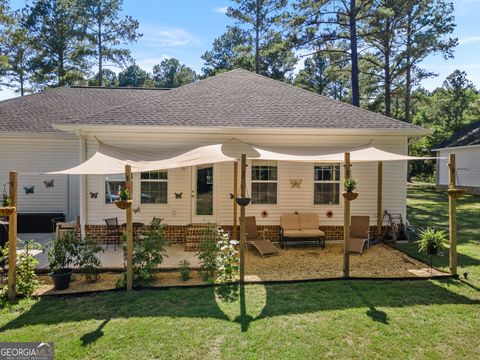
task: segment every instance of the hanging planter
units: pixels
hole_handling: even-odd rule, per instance
[[[124,210],[132,206],[133,201],[131,200],[117,200],[116,202],[115,200],[115,205],[120,209]]]
[[[356,192],[343,192],[342,194],[345,199],[351,201],[355,200],[357,198],[359,194]]]
[[[237,197],[236,200],[237,204],[241,206],[246,206],[250,204],[251,198],[245,197]]]
[[[15,209],[15,207],[9,206],[5,207],[0,207],[0,216],[4,217],[9,216],[14,213]]]
[[[465,189],[448,189],[447,192],[450,196],[451,195],[456,198],[462,198],[465,194],[466,193]]]

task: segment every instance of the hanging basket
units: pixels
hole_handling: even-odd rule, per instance
[[[448,194],[453,196],[455,198],[462,198],[465,194],[466,193],[465,189],[448,189],[447,192]]]
[[[0,216],[4,217],[9,216],[15,212],[15,207],[10,206],[8,207],[0,207]]]
[[[241,206],[246,206],[250,204],[251,198],[243,197],[237,197],[236,200],[237,204]]]
[[[342,194],[345,199],[351,201],[355,200],[357,198],[359,194],[356,192],[343,192]]]
[[[120,209],[124,210],[132,206],[132,200],[117,200],[116,202],[115,200],[115,205]]]

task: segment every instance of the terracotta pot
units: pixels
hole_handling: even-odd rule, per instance
[[[342,194],[345,199],[351,201],[355,200],[358,196],[359,194],[355,192],[343,192]]]
[[[245,206],[249,205],[249,204],[251,200],[251,198],[246,198],[248,197],[243,198],[241,197],[237,197],[236,200],[237,204],[241,206]]]
[[[8,206],[10,207],[0,207],[0,216],[10,216],[15,211],[15,207]]]
[[[115,205],[119,208],[123,210],[127,209],[127,208],[132,206],[132,200],[117,200],[116,202],[115,200]]]

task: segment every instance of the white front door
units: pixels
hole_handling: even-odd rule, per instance
[[[192,212],[192,223],[201,223],[216,222],[215,205],[215,199],[216,193],[215,189],[216,177],[216,167],[212,164],[192,167],[192,204],[191,208]]]

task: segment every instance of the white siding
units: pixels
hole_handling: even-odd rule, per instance
[[[439,151],[439,157],[445,157],[445,159],[440,159],[438,169],[439,173],[438,176],[440,185],[448,185],[449,181],[448,179],[449,175],[448,162],[448,156],[452,153],[456,153],[457,179],[457,185],[462,186],[480,187],[480,147],[472,147],[470,148],[465,148],[447,149]]]
[[[258,224],[279,224],[279,214],[296,211],[314,211],[318,213],[323,224],[343,225],[343,198],[339,205],[313,205],[313,164],[284,162],[278,162],[278,205],[251,205],[247,207],[247,215],[256,215]],[[312,135],[296,136],[266,134],[248,135],[237,134],[236,138],[243,141],[266,146],[311,147],[341,148],[347,146],[356,146],[368,144],[371,140],[373,145],[384,150],[405,154],[407,150],[407,138],[403,136],[384,136],[380,137],[360,136],[328,136]],[[164,218],[166,223],[181,225],[191,223],[191,168],[169,170],[168,179],[168,204],[160,205],[140,205],[140,212],[134,215],[134,221],[148,222],[155,216]],[[216,134],[168,134],[136,133],[134,134],[119,134],[99,135],[100,140],[112,145],[141,149],[166,149],[181,146],[187,149],[202,145],[222,142],[228,140],[232,136]],[[375,224],[376,210],[377,163],[353,164],[352,174],[358,181],[359,198],[352,203],[352,214],[370,215],[372,224]],[[406,216],[406,162],[401,162],[384,163],[384,209]],[[124,222],[124,212],[119,210],[113,205],[104,203],[105,184],[103,176],[88,176],[87,185],[87,224],[102,224],[104,218],[119,217],[120,221]],[[223,163],[216,166],[216,219],[219,224],[231,224],[233,209],[229,193],[233,192],[233,163]],[[88,157],[94,154],[97,145],[94,136],[87,136],[87,149]],[[139,175],[134,175],[134,209],[139,205]],[[300,189],[290,189],[290,178],[303,179]],[[247,190],[250,194],[250,166],[247,171],[248,177]],[[175,199],[174,192],[183,192],[182,200]],[[90,199],[89,192],[99,192],[97,199]],[[263,219],[260,213],[267,209],[269,216]],[[334,216],[328,219],[325,214],[329,210],[333,211]]]
[[[54,175],[33,175],[37,173],[61,170],[78,164],[78,141],[74,139],[66,139],[47,137],[43,138],[37,137],[0,137],[0,185],[8,183],[8,174],[10,170],[18,170],[19,174],[18,206],[20,213],[40,213],[59,212],[67,214],[72,220],[78,213],[78,180],[76,176]],[[43,181],[54,179],[54,188],[46,188]],[[26,195],[24,188],[34,186],[34,194]],[[67,200],[70,194],[70,201]]]

